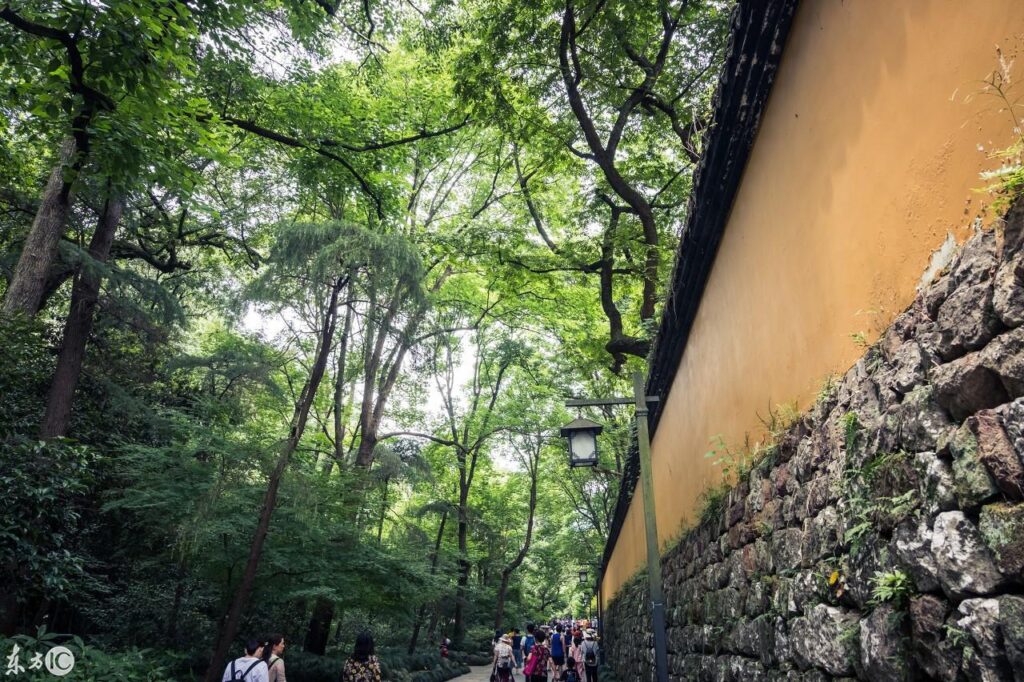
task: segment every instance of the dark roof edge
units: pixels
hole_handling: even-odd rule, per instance
[[[646,393],[662,397],[652,407],[649,419],[652,437],[656,430],[675,375],[682,358],[725,228],[771,89],[799,0],[739,0],[732,14],[728,49],[715,98],[711,125],[705,134],[705,149],[696,169],[688,207],[687,220],[682,232],[661,322],[652,350]],[[625,466],[601,564],[602,576],[612,555],[639,477],[638,455],[634,448]]]

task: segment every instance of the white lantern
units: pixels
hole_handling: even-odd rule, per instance
[[[569,461],[570,467],[592,467],[598,464],[597,435],[602,432],[603,428],[600,424],[584,418],[578,418],[561,428],[560,435],[568,439],[569,451]]]

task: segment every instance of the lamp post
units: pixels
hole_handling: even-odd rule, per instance
[[[636,371],[632,376],[633,398],[592,399],[570,400],[565,403],[567,407],[600,406],[634,404],[637,442],[643,495],[649,591],[652,608],[652,626],[654,639],[656,682],[668,682],[668,671],[666,621],[659,546],[656,522],[648,420],[648,402],[658,402],[658,396],[645,396],[644,375]],[[581,418],[573,421],[561,430],[562,436],[569,438],[570,466],[595,466],[597,462],[596,436],[602,428],[599,424]],[[599,622],[603,629],[603,616]],[[598,588],[599,599],[601,591],[599,583]]]

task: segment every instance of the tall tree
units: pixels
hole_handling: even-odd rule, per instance
[[[349,225],[334,222],[323,224],[288,225],[282,230],[268,266],[253,290],[261,298],[280,301],[284,310],[290,306],[290,300],[281,301],[282,294],[315,296],[320,303],[316,346],[308,376],[295,404],[287,436],[280,447],[274,468],[269,477],[258,521],[243,574],[227,611],[206,676],[207,682],[214,682],[220,675],[227,652],[237,633],[240,617],[252,590],[281,482],[289,462],[304,434],[310,411],[332,355],[341,294],[349,284],[354,272],[373,270],[377,276],[405,283],[410,296],[416,297],[420,271],[418,257],[403,240],[379,236]]]
[[[72,400],[79,379],[87,341],[92,328],[94,311],[99,299],[101,279],[99,270],[107,260],[124,207],[124,198],[116,191],[111,191],[106,198],[99,221],[93,235],[86,256],[88,260],[83,262],[72,288],[70,310],[65,323],[60,352],[46,402],[46,407],[39,433],[40,438],[47,439],[66,435],[71,414]]]
[[[507,594],[511,576],[522,564],[530,549],[534,528],[535,514],[537,507],[537,488],[541,459],[545,438],[543,433],[529,433],[511,436],[510,443],[516,453],[520,464],[526,469],[529,479],[529,492],[525,535],[522,544],[512,559],[501,570],[501,578],[498,592],[494,626],[497,631],[502,628],[505,611]]]

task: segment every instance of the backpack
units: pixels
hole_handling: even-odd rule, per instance
[[[245,681],[248,677],[249,673],[258,665],[264,661],[258,660],[252,664],[243,672],[236,670],[235,661],[232,661],[230,665],[231,673],[231,680]]]
[[[512,666],[512,658],[511,649],[509,649],[507,654],[503,651],[497,655],[497,670],[511,670]]]
[[[597,667],[596,644],[592,641],[588,642],[584,642],[582,646],[584,653],[584,663],[586,667]]]
[[[574,668],[568,668],[564,674],[564,678],[565,682],[579,682],[578,674]]]

